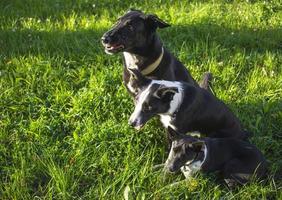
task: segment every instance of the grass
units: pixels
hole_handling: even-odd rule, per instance
[[[122,199],[126,188],[130,199],[281,199],[281,180],[273,175],[281,175],[282,156],[282,27],[282,8],[280,0],[266,1],[245,0],[215,1],[140,1],[80,0],[49,0],[1,0],[0,6],[0,199]],[[116,18],[124,13],[130,6],[150,13],[156,13],[161,18],[170,23],[171,27],[159,32],[166,47],[184,63],[196,80],[200,80],[201,74],[206,71],[211,71],[214,76],[213,86],[218,97],[225,101],[241,120],[244,126],[255,134],[251,140],[264,154],[270,164],[269,180],[265,183],[254,182],[235,191],[228,191],[225,187],[218,184],[212,174],[200,174],[190,182],[184,181],[177,185],[170,185],[185,178],[180,174],[164,177],[160,170],[153,171],[152,166],[164,162],[167,156],[166,148],[165,132],[157,119],[153,120],[141,131],[137,132],[127,125],[127,121],[133,109],[133,104],[122,83],[122,64],[120,56],[109,56],[105,54],[100,43],[100,37],[114,23]]]

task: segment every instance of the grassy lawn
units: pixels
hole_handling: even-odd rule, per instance
[[[282,5],[280,0],[267,1],[243,0],[186,1],[152,0],[139,1],[121,0],[113,1],[105,0],[0,0],[0,199],[122,199],[126,188],[130,190],[128,194],[129,199],[255,199],[281,199],[282,144]],[[254,133],[251,141],[258,146],[269,162],[270,176],[266,183],[254,182],[235,191],[230,191],[225,187],[218,184],[212,174],[200,174],[190,181],[183,181],[177,185],[171,185],[176,181],[185,180],[182,174],[164,176],[161,170],[153,170],[152,166],[164,162],[167,157],[165,132],[158,119],[154,119],[139,132],[128,126],[127,121],[133,109],[133,103],[122,83],[122,63],[120,55],[106,55],[100,42],[101,35],[131,6],[149,13],[154,13],[173,26],[159,31],[165,46],[183,62],[196,80],[200,80],[201,74],[206,71],[211,71],[214,76],[213,86],[217,96],[226,102],[240,119],[245,127]]]

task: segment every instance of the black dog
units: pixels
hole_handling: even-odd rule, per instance
[[[261,152],[253,145],[248,142],[236,139],[226,138],[204,138],[200,139],[189,136],[179,134],[169,127],[168,130],[170,136],[173,140],[168,159],[166,160],[165,167],[169,172],[175,172],[181,169],[186,178],[190,178],[196,171],[211,172],[219,171],[222,176],[229,187],[231,188],[237,185],[245,184],[254,176],[257,178],[264,178],[267,170],[267,164]]]
[[[149,79],[144,76],[136,69],[131,69],[134,84],[138,85],[139,90],[135,102],[135,109],[129,120],[129,124],[130,124],[137,129],[139,129],[150,119],[154,116],[159,115],[162,123],[166,128],[170,126],[180,133],[184,134],[190,132],[197,131],[210,137],[215,137],[219,138],[228,137],[243,139],[247,137],[246,132],[243,131],[239,120],[229,109],[225,104],[209,92],[206,90],[188,83],[183,82],[171,81],[155,80]]]
[[[128,69],[133,68],[139,69],[143,75],[148,76],[154,79],[158,79],[175,81],[175,80],[187,82],[193,85],[199,86],[182,63],[175,58],[170,52],[163,47],[162,43],[156,33],[156,28],[165,28],[170,25],[160,19],[155,15],[146,15],[142,12],[137,10],[131,10],[121,17],[120,17],[114,27],[103,35],[102,42],[105,48],[105,52],[109,54],[123,52],[124,64],[123,80],[126,87],[130,94],[134,96],[137,94],[136,87],[131,81]],[[204,76],[201,87],[208,89],[209,88],[208,83],[211,78],[211,74],[207,73]]]

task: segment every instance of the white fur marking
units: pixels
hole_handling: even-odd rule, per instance
[[[132,69],[138,69],[137,63],[138,61],[136,57],[135,55],[134,57],[134,55],[127,52],[123,52],[124,57],[126,65],[127,68]]]
[[[178,87],[178,91],[179,90],[174,96],[171,102],[170,103],[170,107],[168,113],[171,114],[172,114],[178,109],[182,102],[183,98],[183,89],[180,87]]]
[[[207,156],[207,148],[205,144],[202,148],[202,151],[204,151],[204,159],[201,161],[197,161],[191,164],[190,163],[189,165],[190,161],[188,161],[186,166],[185,165],[181,167],[181,170],[187,180],[188,179],[192,177],[190,176],[193,176],[196,172],[200,170],[202,165],[205,161]]]
[[[175,130],[175,128],[171,123],[171,116],[169,115],[161,114],[160,116],[160,120],[164,127],[167,128],[170,126],[171,127]]]
[[[137,101],[137,105],[136,103],[134,111],[130,117],[129,121],[130,120],[131,121],[135,121],[135,120],[140,114],[142,110],[142,107],[143,103],[146,99],[149,94],[149,91],[152,83],[143,91],[142,91]]]
[[[170,107],[167,113],[163,114],[160,114],[160,118],[162,123],[165,128],[169,128],[167,127],[170,126],[175,130],[176,130],[175,126],[174,126],[171,124],[172,116],[177,109],[179,108],[182,103],[184,94],[183,95],[183,90],[182,86],[180,82],[174,82],[175,84],[168,83],[165,81],[163,81],[163,84],[167,87],[176,87],[178,88],[178,92],[174,95],[172,100],[170,103]]]
[[[197,161],[197,162],[190,164],[192,165],[187,166],[183,166],[182,165],[181,170],[184,175],[186,179],[190,179],[194,174],[200,170],[201,166],[201,161]]]
[[[130,80],[127,85],[128,89],[133,93],[135,94],[136,93],[136,89],[132,87]]]

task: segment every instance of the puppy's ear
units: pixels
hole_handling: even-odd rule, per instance
[[[134,86],[134,84],[138,87],[140,88],[143,87],[147,86],[151,81],[151,80],[147,78],[143,75],[142,74],[138,69],[132,68],[127,68],[130,74],[130,78],[133,84]]]
[[[203,142],[205,141],[195,141],[197,142],[193,142],[189,144],[190,149],[191,148],[196,152],[202,151],[201,150],[205,143]]]
[[[172,128],[171,126],[168,126],[167,132],[168,130],[168,136],[171,141],[178,140],[176,139],[181,139],[183,136]]]
[[[174,95],[176,95],[174,94],[178,92],[178,88],[176,87],[160,87],[156,92],[156,96],[159,98],[164,102],[170,102],[173,98]]]
[[[149,14],[150,15],[146,15],[145,20],[148,25],[149,25],[152,30],[153,31],[154,31],[158,28],[165,28],[170,26],[170,25],[159,18],[158,17],[157,15]]]

